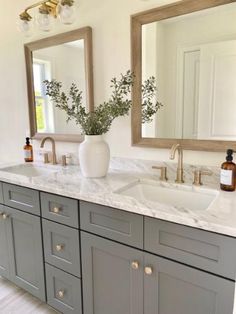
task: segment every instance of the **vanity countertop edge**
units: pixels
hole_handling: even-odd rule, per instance
[[[89,179],[82,176],[79,166],[68,166],[64,168],[60,166],[52,166],[57,171],[51,174],[34,177],[28,177],[21,175],[1,171],[2,168],[14,165],[7,163],[0,163],[0,182],[4,182],[21,186],[40,191],[75,199],[95,203],[141,215],[171,222],[212,232],[218,233],[227,236],[236,237],[236,192],[224,192],[219,190],[217,183],[202,187],[193,187],[190,182],[186,182],[185,186],[192,187],[192,189],[200,189],[204,191],[210,190],[217,191],[218,194],[216,198],[207,210],[196,211],[186,210],[183,211],[175,207],[155,202],[144,201],[138,200],[132,197],[122,195],[116,192],[124,187],[139,181],[140,180],[152,181],[157,180],[157,176],[151,175],[145,172],[137,172],[132,169],[131,170],[126,167],[122,171],[122,167],[114,169],[110,168],[108,174],[105,178],[97,179]],[[174,184],[176,189],[177,185],[170,181],[169,185]],[[33,163],[36,165],[45,166],[40,163]]]

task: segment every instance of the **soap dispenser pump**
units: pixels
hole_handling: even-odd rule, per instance
[[[234,162],[233,161],[233,155],[234,151],[232,149],[228,149],[227,151],[226,162],[224,162],[221,166],[220,180],[220,184],[221,190],[226,191],[235,191],[236,181],[236,166]]]

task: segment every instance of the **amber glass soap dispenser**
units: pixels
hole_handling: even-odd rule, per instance
[[[223,191],[235,191],[236,179],[236,166],[234,162],[233,161],[233,155],[234,151],[232,149],[228,149],[227,151],[226,162],[225,162],[221,165],[220,182],[220,186]]]
[[[24,146],[24,158],[25,162],[33,162],[33,148],[31,144],[30,143],[30,138],[28,137],[26,137],[26,144]]]

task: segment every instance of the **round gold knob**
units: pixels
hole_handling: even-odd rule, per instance
[[[8,216],[5,212],[4,214],[3,212],[2,217],[5,221],[9,216],[9,214]]]
[[[54,207],[53,210],[54,213],[59,213],[60,212],[60,208],[58,207]]]
[[[131,264],[132,269],[137,270],[139,267],[139,263],[137,261],[133,261]]]
[[[63,297],[64,299],[65,291],[64,290],[60,290],[57,292],[57,296],[62,299]]]
[[[59,252],[63,250],[64,246],[65,245],[59,244],[55,246],[57,252]]]
[[[153,271],[152,267],[148,266],[144,268],[144,271],[146,275],[152,275]]]

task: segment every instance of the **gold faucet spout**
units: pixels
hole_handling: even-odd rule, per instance
[[[178,153],[178,162],[176,178],[176,183],[184,183],[183,176],[183,152],[182,148],[180,144],[174,144],[171,149],[170,154],[170,159],[173,160],[175,159],[176,150]]]
[[[52,137],[45,137],[44,139],[43,137],[41,144],[40,143],[40,148],[43,148],[46,141],[50,141],[52,145],[52,163],[53,165],[57,164],[56,156],[55,141]]]

